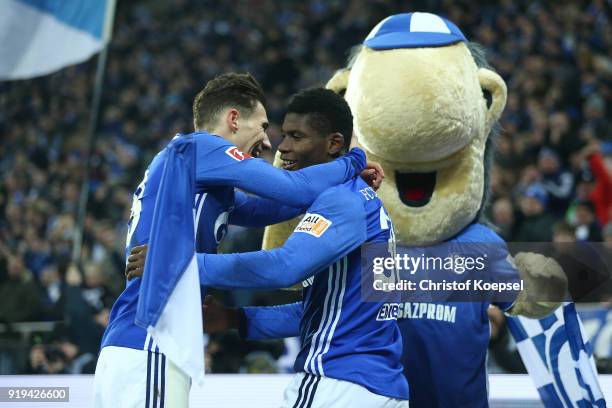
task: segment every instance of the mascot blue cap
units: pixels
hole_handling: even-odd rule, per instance
[[[365,40],[364,45],[375,50],[383,50],[401,48],[415,48],[444,46],[460,42],[467,42],[467,39],[458,27],[450,21],[432,13],[413,12],[389,16],[376,25]]]

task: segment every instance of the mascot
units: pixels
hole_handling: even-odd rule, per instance
[[[387,177],[378,192],[390,214],[398,243],[405,246],[439,245],[448,242],[492,243],[505,247],[504,243],[481,219],[487,200],[490,161],[493,152],[498,120],[506,103],[506,86],[502,78],[492,70],[479,46],[468,42],[460,30],[449,21],[430,13],[410,13],[391,16],[378,23],[352,58],[348,68],[338,71],[326,86],[345,95],[354,115],[354,134],[369,159],[381,163]],[[404,339],[404,367],[410,386],[410,402],[412,407],[487,407],[486,355],[489,336],[488,302],[406,303],[400,305],[398,316]],[[555,261],[534,253],[521,253],[503,260],[502,268],[516,268],[525,286],[514,302],[504,306],[507,313],[535,317],[545,316],[558,307],[559,301],[538,301],[538,294],[556,292],[559,300],[566,289],[563,272]],[[272,248],[281,245],[295,227],[296,220],[266,228],[263,248]]]

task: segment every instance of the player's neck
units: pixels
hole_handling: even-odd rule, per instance
[[[210,134],[219,136],[233,143],[234,143],[232,136],[236,135],[233,133],[228,129],[227,129],[220,127],[215,127],[217,128],[209,129],[196,129],[196,131],[201,132],[206,132]]]

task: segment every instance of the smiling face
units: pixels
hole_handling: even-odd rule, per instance
[[[350,109],[346,101],[343,97],[331,90],[323,88],[311,88],[299,92],[293,96],[287,107],[287,112],[282,125],[282,139],[275,157],[274,165],[289,170],[298,170],[306,167],[331,161],[340,156],[348,147],[351,143],[353,128],[353,117]],[[300,219],[295,219],[266,227],[262,244],[262,249],[273,249],[282,245],[294,230]]]
[[[322,135],[309,124],[309,114],[288,113],[285,117],[282,127],[282,141],[278,147],[282,163],[282,168],[288,170],[298,170],[313,165],[323,163],[334,159],[328,153],[328,148],[330,140],[329,135]]]
[[[237,120],[237,129],[236,133],[228,137],[241,151],[248,153],[254,157],[259,157],[263,150],[271,150],[271,144],[266,132],[269,125],[266,111],[262,104],[258,102],[253,112],[248,115],[239,116]]]
[[[298,170],[308,166],[319,164],[331,161],[338,157],[350,142],[353,128],[352,124],[353,118],[348,104],[341,96],[330,90],[323,88],[310,88],[302,91],[294,95],[289,103],[282,127],[282,141],[278,147],[277,157],[280,156],[281,166],[287,170]]]

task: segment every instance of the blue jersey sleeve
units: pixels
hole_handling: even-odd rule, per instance
[[[506,242],[493,231],[483,226],[481,227],[486,229],[482,235],[486,238],[487,246],[486,254],[488,255],[488,266],[490,269],[490,276],[493,281],[510,283],[515,282],[520,282],[519,273],[509,252]],[[503,301],[498,300],[491,303],[498,307],[503,311],[508,311],[514,304],[517,296],[513,296],[513,299],[507,299],[508,296],[505,296]]]
[[[283,205],[276,201],[249,195],[236,191],[234,207],[229,217],[229,224],[250,227],[263,227],[269,225],[276,224],[296,217],[305,212],[305,208],[297,208]]]
[[[276,168],[264,160],[252,158],[241,152],[234,146],[222,138],[206,134],[195,136],[196,146],[196,183],[198,187],[221,185],[226,186],[233,186],[263,197],[282,202],[287,205],[298,207],[306,207],[313,203],[317,196],[326,189],[349,180],[360,173],[366,165],[365,153],[359,149],[353,149],[346,155],[331,162],[313,166],[297,171],[288,171]]]
[[[258,340],[275,339],[299,336],[300,332],[300,323],[303,313],[303,305],[301,301],[295,303],[275,306],[255,307],[245,307],[240,309],[241,313],[240,327],[239,331],[242,337],[249,340]]]
[[[361,245],[367,238],[364,206],[359,197],[342,185],[328,190],[318,197],[284,245],[273,250],[232,254],[197,254],[201,285],[223,289],[269,289],[289,287],[315,274]]]

